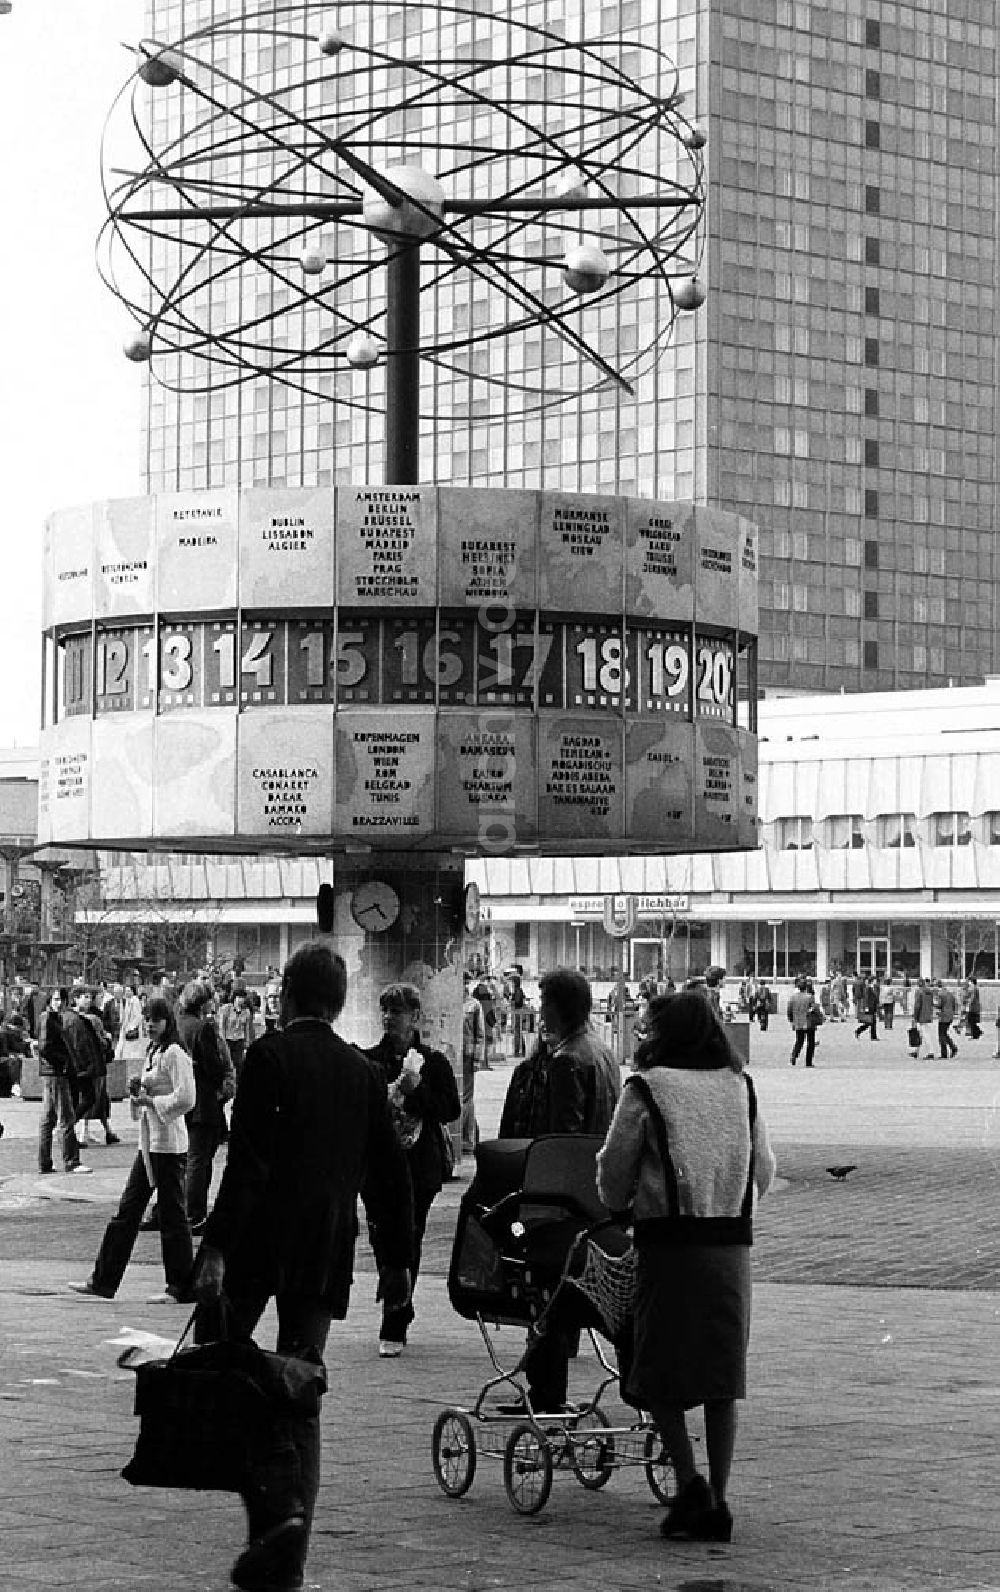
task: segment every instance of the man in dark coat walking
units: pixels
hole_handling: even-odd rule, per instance
[[[383,1295],[397,1305],[409,1299],[408,1261],[412,1229],[410,1186],[405,1158],[394,1133],[383,1086],[367,1060],[332,1031],[347,994],[344,960],[316,941],[295,951],[283,971],[279,1027],[249,1046],[233,1111],[227,1164],[194,1267],[193,1286],[198,1300],[207,1304],[225,1292],[238,1329],[251,1334],[272,1295],[278,1308],[278,1353],[323,1357],[331,1321],[346,1316],[353,1276],[358,1194],[363,1189],[369,1217],[378,1222],[385,1260],[380,1284]],[[245,1592],[296,1592],[301,1586],[320,1477],[319,1415],[296,1419],[291,1434],[298,1464],[278,1469],[266,1496],[246,1500],[250,1542],[233,1567],[230,1579]]]
[[[196,1089],[196,1103],[186,1118],[189,1142],[186,1172],[186,1198],[188,1218],[193,1234],[201,1234],[206,1221],[213,1160],[226,1135],[226,1123],[223,1107],[228,1069],[217,1030],[206,1014],[213,995],[209,984],[195,980],[185,985],[180,997],[177,1022],[182,1042],[191,1055]]]

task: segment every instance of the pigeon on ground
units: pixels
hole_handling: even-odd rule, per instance
[[[844,1180],[853,1171],[857,1169],[855,1164],[843,1164],[826,1167],[826,1170],[832,1177],[838,1180]]]

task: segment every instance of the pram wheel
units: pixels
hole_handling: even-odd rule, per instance
[[[534,1514],[543,1508],[550,1494],[553,1476],[553,1464],[551,1450],[544,1433],[531,1422],[523,1422],[513,1427],[504,1449],[503,1466],[504,1485],[509,1502],[519,1513]]]
[[[437,1417],[432,1434],[432,1453],[435,1476],[441,1488],[448,1496],[456,1498],[463,1496],[471,1486],[475,1475],[477,1455],[474,1429],[468,1416],[456,1409],[445,1409]]]
[[[674,1479],[673,1467],[665,1452],[659,1433],[651,1429],[646,1436],[644,1449],[645,1457],[645,1473],[648,1484],[654,1496],[663,1504],[670,1504],[674,1495],[672,1487]]]
[[[573,1469],[581,1485],[592,1490],[600,1489],[609,1481],[614,1466],[615,1450],[613,1437],[601,1435],[610,1424],[603,1410],[596,1406],[581,1414],[573,1424],[571,1436]]]

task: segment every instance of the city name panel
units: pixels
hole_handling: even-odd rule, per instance
[[[416,486],[193,492],[100,503],[52,516],[47,526],[40,840],[122,847],[132,842],[309,850],[361,844],[423,850],[587,852],[616,845],[639,851],[740,847],[756,844],[757,533],[746,520],[701,506],[592,495]]]

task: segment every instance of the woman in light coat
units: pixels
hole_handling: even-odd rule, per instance
[[[750,1249],[754,1203],[774,1179],[775,1161],[751,1082],[718,1017],[700,993],[686,992],[649,1001],[645,1039],[635,1053],[635,1073],[625,1085],[597,1163],[599,1195],[612,1212],[632,1211],[637,1264],[633,1362],[626,1381],[629,1401],[651,1412],[675,1471],[678,1490],[660,1527],[662,1536],[728,1542],[733,1526],[726,1495],[735,1439],[737,1401],[743,1399],[751,1301]],[[684,1413],[695,1406],[704,1406],[709,1478],[698,1473]]]
[[[126,1061],[126,1075],[129,1080],[139,1075],[146,1060],[147,1042],[143,1027],[143,1017],[142,1004],[135,983],[130,982],[125,988],[120,1005],[120,1026],[115,1049],[115,1059]]]
[[[113,1299],[127,1267],[151,1193],[156,1189],[161,1245],[166,1284],[165,1293],[150,1301],[179,1300],[185,1295],[193,1261],[192,1241],[185,1204],[185,1179],[188,1139],[185,1115],[195,1105],[196,1091],[191,1057],[181,1044],[172,1005],[162,997],[151,997],[145,1008],[145,1025],[148,1041],[146,1063],[141,1075],[130,1084],[131,1117],[139,1122],[140,1144],[116,1213],[106,1228],[92,1274],[86,1282],[70,1285],[76,1293]]]

